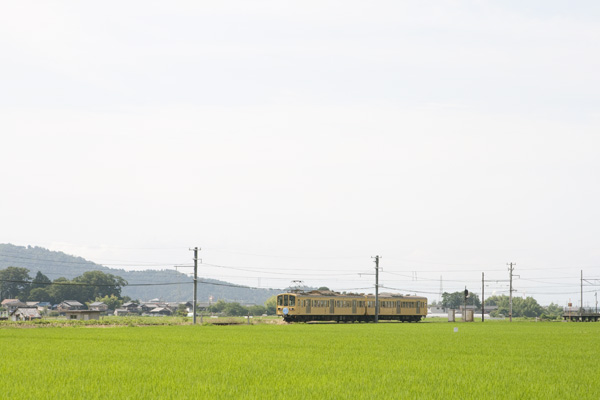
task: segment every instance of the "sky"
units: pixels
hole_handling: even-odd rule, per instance
[[[584,278],[584,306],[595,306],[600,282],[600,96],[600,6],[597,2],[521,1],[372,1],[339,1],[221,1],[40,2],[3,4],[0,19],[0,243],[37,246],[73,254],[110,267],[130,269],[175,269],[190,273],[194,247],[201,247],[199,275],[255,287],[285,288],[297,280],[311,286],[367,293],[374,293],[374,256],[380,255],[380,291],[420,294],[437,301],[441,292],[469,289],[481,296],[483,272],[485,296],[508,294],[508,263],[515,263],[514,296],[534,296],[541,304],[580,305],[581,273]]]

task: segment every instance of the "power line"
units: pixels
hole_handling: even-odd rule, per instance
[[[50,285],[69,286],[106,287],[122,286],[120,287],[131,286],[155,286],[178,285],[186,285],[193,284],[193,281],[187,282],[176,282],[154,283],[137,283],[121,285],[94,284],[71,282],[38,282],[19,280],[12,280],[0,279],[0,282],[43,285],[50,286]],[[230,287],[252,289],[279,290],[274,288],[260,288],[249,286],[214,282],[210,282],[202,280],[198,280],[198,283],[209,285]]]

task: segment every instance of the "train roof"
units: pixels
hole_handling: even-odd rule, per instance
[[[360,293],[346,293],[344,294],[337,292],[329,290],[313,290],[308,292],[302,291],[294,291],[281,294],[292,294],[304,296],[308,296],[321,297],[325,296],[340,297],[365,297],[374,298],[376,294],[368,293],[370,294]],[[426,297],[408,294],[404,295],[396,293],[385,292],[383,293],[379,293],[379,298],[395,298],[418,299],[426,299]]]

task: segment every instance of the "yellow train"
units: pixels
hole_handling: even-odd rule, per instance
[[[372,322],[375,318],[375,295],[355,294],[342,294],[331,291],[321,291],[315,290],[310,292],[284,293],[277,295],[277,313],[287,322],[326,321],[349,322]],[[395,320],[405,322],[418,322],[427,315],[427,298],[418,296],[402,295],[382,292],[379,296],[379,320]]]

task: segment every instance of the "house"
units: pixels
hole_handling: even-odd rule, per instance
[[[142,312],[146,313],[156,308],[162,308],[166,307],[166,304],[162,302],[145,302],[140,305]]]
[[[172,315],[172,311],[168,308],[164,307],[158,307],[150,311],[150,315],[155,316],[168,316]]]
[[[21,300],[15,299],[6,299],[2,301],[1,305],[6,308],[9,312],[9,313],[14,311],[15,310],[19,307],[27,307],[26,303],[19,301]]]
[[[85,306],[79,302],[75,300],[65,300],[57,306],[57,310],[62,313],[66,312],[67,311],[82,310],[86,307]]]
[[[132,302],[126,302],[128,303],[124,303],[121,308],[126,310],[130,313],[140,313],[141,311],[140,305],[138,303]]]
[[[26,307],[19,307],[13,311],[10,315],[10,319],[13,321],[26,321],[34,319],[41,319],[41,316],[37,307],[36,306],[30,307],[24,306]]]
[[[68,320],[99,320],[100,311],[94,310],[68,310],[64,312]]]
[[[108,310],[108,306],[105,303],[101,302],[94,302],[90,304],[89,303],[88,309],[91,310],[103,312],[105,312]]]

